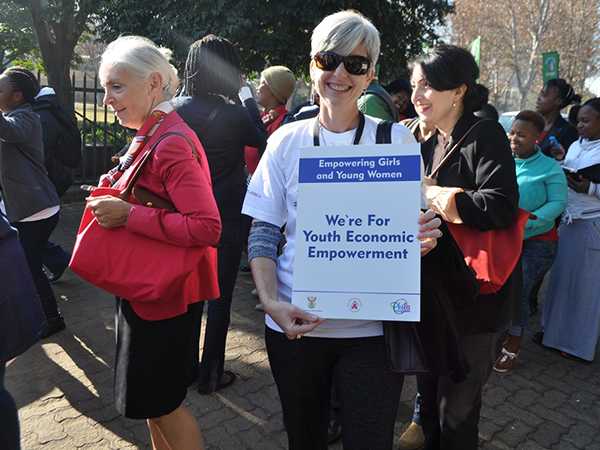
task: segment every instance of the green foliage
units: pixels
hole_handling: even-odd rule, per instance
[[[40,58],[32,55],[30,56],[16,59],[11,62],[10,66],[19,66],[27,69],[31,71],[36,74],[38,73],[45,74],[45,69],[42,62]]]
[[[83,131],[83,140],[86,145],[91,145],[95,144],[98,146],[104,145],[104,140],[106,135],[106,145],[112,147],[116,150],[118,150],[127,142],[129,137],[125,128],[124,128],[116,122],[107,124],[105,129],[104,123],[98,123],[97,127],[89,123]],[[81,130],[82,125],[81,122],[79,125]]]
[[[31,16],[28,9],[20,2],[12,0],[3,0],[0,10],[0,71],[11,65],[17,65],[17,61],[25,60],[27,55],[38,55],[36,39],[33,30]]]
[[[178,64],[182,67],[189,45],[195,40],[209,33],[219,34],[230,39],[238,45],[245,72],[258,71],[272,64],[284,64],[300,75],[306,75],[308,71],[311,31],[324,16],[342,9],[357,9],[371,19],[381,32],[382,43],[381,66],[381,79],[386,80],[406,75],[406,62],[420,53],[424,45],[431,45],[438,39],[435,30],[452,8],[447,0],[416,1],[412,0],[167,0],[156,2],[147,2],[139,0],[106,0],[98,15],[98,29],[103,39],[109,41],[122,34],[137,34],[145,36],[173,50]]]

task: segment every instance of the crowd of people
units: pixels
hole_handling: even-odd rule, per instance
[[[375,25],[356,11],[342,11],[325,17],[311,33],[309,71],[313,90],[309,102],[287,111],[297,78],[286,66],[271,66],[262,71],[255,95],[244,79],[236,46],[225,38],[210,34],[191,44],[182,77],[170,63],[170,52],[141,36],[120,37],[107,46],[98,69],[106,103],[122,126],[136,131],[131,143],[116,158],[117,165],[102,177],[85,202],[95,230],[111,230],[123,238],[94,242],[93,226],[80,231],[72,262],[76,273],[78,250],[86,245],[102,245],[124,258],[125,274],[144,266],[145,241],[163,244],[163,262],[177,273],[165,290],[151,296],[147,287],[158,283],[148,278],[116,298],[115,406],[124,417],[146,420],[153,449],[204,449],[198,419],[182,404],[190,385],[204,395],[235,384],[236,374],[224,366],[233,290],[245,251],[265,318],[265,342],[272,374],[277,386],[290,450],[320,450],[341,437],[345,449],[392,450],[394,426],[405,374],[417,373],[418,392],[412,421],[401,437],[401,449],[476,450],[483,389],[492,372],[517,371],[522,340],[542,296],[541,331],[532,336],[537,344],[580,362],[593,361],[600,332],[600,301],[594,288],[595,270],[600,261],[600,98],[587,99],[566,121],[561,111],[582,100],[565,79],[548,80],[539,94],[535,109],[518,112],[507,134],[500,125],[486,88],[478,83],[479,67],[467,49],[440,43],[412,63],[410,80],[396,80],[382,86],[376,74],[381,42]],[[296,232],[299,148],[312,146],[321,153],[331,146],[382,143],[382,135],[391,144],[421,143],[424,207],[418,221],[421,250],[421,321],[412,323],[359,320],[324,320],[291,304]],[[19,449],[19,431],[15,403],[4,387],[5,364],[38,340],[65,329],[51,284],[65,269],[69,255],[48,241],[59,220],[60,196],[70,183],[47,157],[67,142],[52,116],[45,116],[39,100],[54,93],[39,86],[36,77],[24,68],[12,67],[0,74],[0,252],[9,300],[0,304],[0,449]],[[477,245],[481,235],[503,242],[484,269],[465,260],[466,243]],[[206,300],[206,324],[202,355],[199,340]],[[129,283],[118,272],[110,283]]]

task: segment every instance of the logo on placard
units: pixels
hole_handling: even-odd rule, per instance
[[[351,312],[356,312],[360,311],[362,305],[360,300],[357,298],[351,298],[348,302],[348,307]]]
[[[317,298],[316,296],[308,296],[307,299],[307,306],[309,309],[313,309],[316,308]]]
[[[411,312],[411,305],[404,299],[399,299],[391,303],[392,308],[394,313],[400,315]]]

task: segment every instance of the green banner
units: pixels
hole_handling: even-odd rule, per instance
[[[559,53],[555,51],[550,52],[546,52],[542,54],[543,64],[542,70],[544,83],[551,79],[559,78]]]
[[[470,50],[470,51],[474,58],[478,66],[480,65],[480,60],[481,40],[481,36],[479,36],[471,43]]]

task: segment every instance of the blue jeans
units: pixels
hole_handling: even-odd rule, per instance
[[[4,450],[20,450],[20,436],[18,418],[16,405],[10,393],[6,390],[4,385],[5,371],[5,363],[1,362],[0,365],[0,448]]]
[[[509,334],[513,336],[522,336],[524,330],[527,326],[528,320],[530,313],[530,298],[532,291],[541,281],[552,265],[556,254],[557,246],[557,241],[525,240],[523,244],[522,256],[521,256],[523,276],[523,283],[521,296],[518,308],[513,318],[513,323],[509,330]]]

